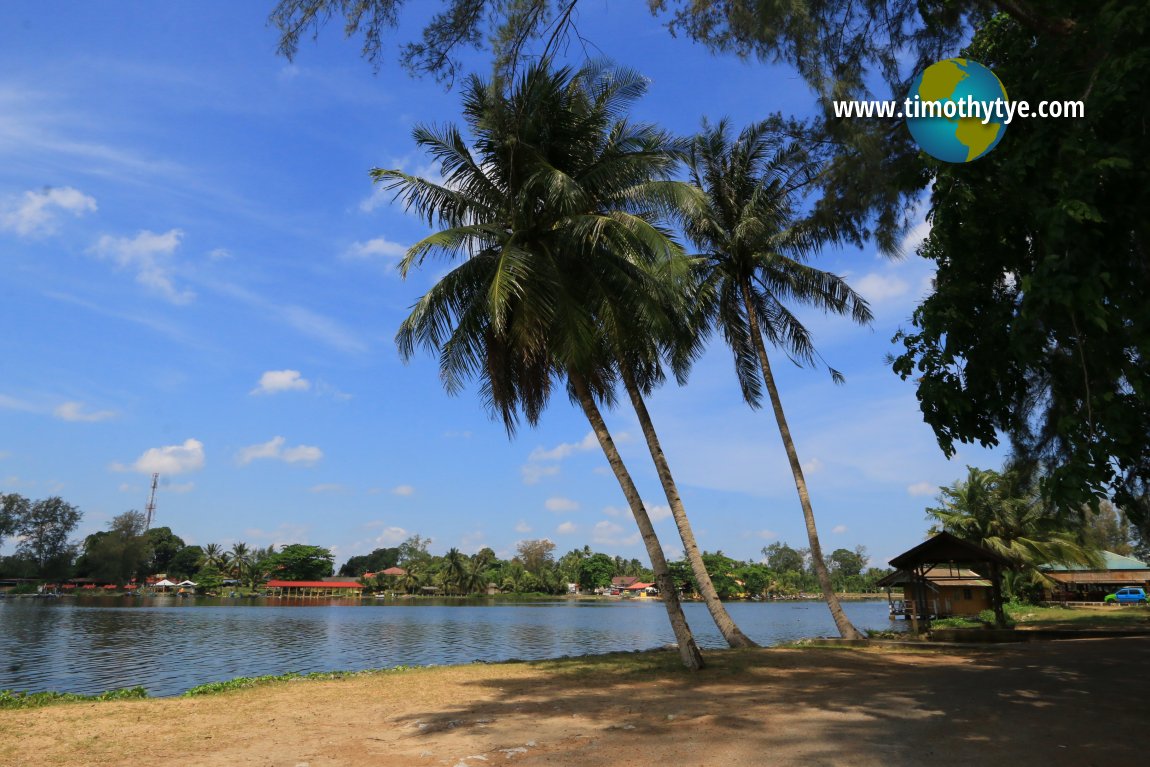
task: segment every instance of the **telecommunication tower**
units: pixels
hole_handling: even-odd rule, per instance
[[[151,489],[149,499],[145,508],[146,514],[146,521],[145,530],[151,529],[150,528],[155,510],[155,500],[159,474],[153,472],[152,477]]]

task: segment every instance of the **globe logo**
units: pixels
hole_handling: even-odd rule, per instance
[[[914,79],[908,92],[903,111],[909,131],[921,149],[933,157],[949,163],[966,163],[980,158],[996,147],[1005,133],[1007,93],[1002,83],[990,69],[975,61],[963,58],[950,58],[929,66]]]

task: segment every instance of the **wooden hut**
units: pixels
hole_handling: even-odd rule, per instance
[[[886,588],[889,600],[892,586],[901,586],[903,590],[901,614],[914,622],[917,632],[919,620],[929,622],[932,617],[977,614],[986,608],[994,611],[998,625],[1005,626],[1005,616],[1002,610],[1001,572],[1011,564],[1007,558],[981,545],[966,541],[944,531],[889,561],[895,572],[877,583]],[[892,615],[896,613],[895,602],[891,599]]]

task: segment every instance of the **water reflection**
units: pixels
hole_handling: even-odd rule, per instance
[[[469,603],[264,600],[87,599],[0,599],[0,689],[65,691],[91,694],[118,687],[143,685],[151,695],[173,695],[199,684],[242,676],[419,665],[545,658],[657,647],[674,641],[661,602],[589,602]],[[766,646],[803,637],[835,634],[833,623],[823,603],[732,603],[728,607],[733,619],[755,640]],[[890,628],[885,601],[845,604],[848,615],[858,628]],[[702,604],[684,606],[700,646],[715,648],[725,646]]]

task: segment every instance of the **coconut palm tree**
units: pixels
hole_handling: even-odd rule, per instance
[[[203,548],[203,565],[222,570],[226,560],[226,552],[220,544],[214,543],[208,543]]]
[[[463,259],[418,302],[396,336],[402,355],[409,358],[418,344],[437,352],[445,388],[454,394],[469,377],[480,377],[482,397],[512,435],[521,417],[536,423],[555,383],[562,380],[590,422],[641,531],[685,665],[701,669],[702,659],[671,584],[664,556],[648,514],[601,415],[598,403],[611,401],[616,370],[601,327],[617,314],[620,299],[650,300],[648,265],[669,253],[670,237],[637,210],[667,201],[672,192],[652,179],[669,173],[674,162],[661,132],[617,118],[628,102],[644,91],[644,81],[633,73],[590,67],[576,73],[543,63],[530,67],[513,85],[488,84],[471,77],[464,91],[464,116],[475,138],[475,157],[456,128],[416,128],[414,139],[440,162],[446,183],[438,184],[397,171],[377,169],[372,175],[430,223],[446,227],[413,246],[400,265],[404,276],[431,254]]]
[[[715,324],[734,353],[735,368],[745,401],[757,408],[765,385],[791,469],[807,529],[813,569],[840,634],[851,639],[861,636],[846,616],[834,592],[821,549],[807,485],[781,401],[767,351],[767,341],[800,365],[820,361],[808,330],[792,312],[787,302],[801,303],[866,324],[873,318],[865,301],[838,276],[806,264],[822,243],[819,233],[796,223],[800,190],[815,177],[816,169],[800,151],[779,141],[762,123],[749,126],[732,140],[726,120],[714,126],[706,125],[690,146],[688,164],[691,181],[706,193],[706,205],[684,211],[684,230],[700,251],[700,310]],[[840,382],[841,374],[831,369],[832,376]]]
[[[1024,487],[1012,470],[1002,472],[969,467],[966,479],[940,489],[939,506],[926,509],[927,515],[937,523],[932,533],[942,529],[966,540],[980,544],[1006,557],[1014,563],[1014,569],[1031,580],[1042,577],[1038,567],[1047,564],[1080,565],[1096,568],[1103,565],[1099,549],[1082,543],[1077,532],[1070,531],[1051,514],[1047,514],[1037,493]],[[1025,582],[1016,578],[1011,581]]]
[[[247,569],[250,563],[251,554],[246,543],[242,542],[236,542],[232,547],[230,554],[230,558],[231,572],[234,577],[242,580],[247,573]]]
[[[465,562],[465,557],[458,549],[453,547],[445,554],[444,586],[451,593],[459,594],[463,593],[467,574]]]

